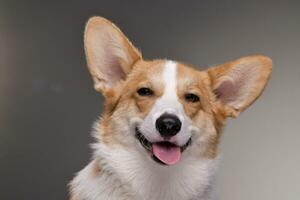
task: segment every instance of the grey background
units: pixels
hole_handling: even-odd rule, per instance
[[[0,200],[55,200],[67,198],[66,185],[75,173],[88,163],[91,153],[88,144],[92,142],[89,132],[91,125],[102,109],[103,98],[93,90],[92,83],[88,74],[84,57],[82,37],[85,22],[90,16],[100,15],[110,19],[116,23],[143,53],[145,58],[166,57],[205,67],[250,54],[263,53],[273,58],[274,62],[273,76],[263,96],[249,109],[236,120],[229,120],[223,136],[220,149],[222,156],[218,184],[221,200],[266,200],[299,199],[300,179],[299,132],[300,62],[300,1],[270,1],[262,0],[248,1],[232,0],[170,1],[131,1],[121,0],[68,1],[49,0],[45,1],[0,1]]]

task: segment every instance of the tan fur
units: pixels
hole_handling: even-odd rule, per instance
[[[125,148],[131,145],[134,140],[124,139],[124,132],[131,132],[126,129],[132,118],[137,117],[144,119],[152,108],[158,98],[162,97],[164,90],[164,85],[161,76],[166,60],[159,60],[145,61],[139,52],[116,26],[104,18],[95,17],[90,19],[87,25],[85,35],[85,47],[89,69],[94,81],[95,89],[103,94],[105,98],[105,108],[98,126],[101,131],[97,133],[101,143],[111,148]],[[269,78],[272,68],[272,63],[270,58],[258,55],[259,56],[249,56],[217,66],[210,68],[205,71],[200,71],[189,65],[177,62],[177,95],[183,107],[186,114],[193,122],[193,125],[204,130],[197,144],[195,153],[201,158],[215,159],[217,155],[217,148],[221,134],[221,130],[227,117],[235,117],[253,103],[261,94]],[[251,79],[246,76],[248,72],[258,76],[257,80],[251,82],[252,85],[242,88],[242,92],[247,92],[250,94],[244,98],[239,99],[231,104],[226,101],[220,99],[216,96],[215,91],[224,80],[228,80],[235,84],[241,82],[245,79],[239,80],[235,76],[242,75],[246,78]],[[107,45],[102,40],[106,39],[116,43],[117,49],[112,49],[112,56],[116,50],[124,56],[116,58],[112,66],[107,66],[111,63],[103,63],[102,54],[98,55],[94,45],[95,41],[99,45]],[[113,81],[114,85],[111,86],[108,79],[111,74],[105,74],[106,70],[111,70],[107,67],[113,67],[116,65],[120,66],[120,69],[124,75]],[[138,89],[144,87],[151,88],[154,92],[154,96],[141,96],[137,94]],[[185,96],[188,92],[200,96],[200,101],[192,103],[186,101]],[[100,165],[95,165],[92,176],[96,177],[101,174],[101,169]],[[95,39],[100,33],[101,41]],[[73,197],[70,200],[78,200]]]
[[[220,134],[219,133],[222,126],[224,118],[219,116],[214,116],[220,113],[214,113],[215,108],[213,103],[215,98],[213,93],[211,92],[210,83],[210,79],[208,75],[205,71],[200,71],[190,66],[184,64],[180,64],[178,70],[178,95],[187,115],[196,123],[194,124],[199,124],[207,118],[208,119],[214,122],[215,127],[216,125],[216,130],[212,132],[208,131],[211,135],[207,136],[206,147],[199,155],[202,157],[211,158],[215,158],[217,155],[217,147],[219,139]],[[187,93],[192,93],[197,94],[200,98],[200,102],[193,103],[185,101],[184,96]]]
[[[201,121],[205,118],[209,118],[214,124],[216,133],[206,139],[208,145],[205,151],[205,156],[211,158],[216,157],[217,147],[219,140],[221,130],[227,116],[236,116],[247,107],[256,100],[263,90],[271,71],[271,60],[264,56],[248,56],[222,65],[210,68],[206,71],[200,71],[191,66],[181,63],[178,64],[178,95],[187,115],[196,123]],[[103,131],[100,133],[103,143],[108,144],[122,144],[122,137],[118,137],[116,125],[112,121],[125,118],[130,118],[136,116],[144,118],[155,102],[155,100],[161,96],[163,91],[163,85],[162,80],[158,78],[161,73],[165,60],[161,60],[145,61],[139,52],[117,27],[105,19],[96,17],[91,19],[87,26],[85,37],[88,62],[89,68],[92,76],[101,81],[101,75],[96,73],[92,63],[94,63],[93,58],[89,55],[93,54],[89,48],[90,44],[89,36],[93,30],[100,26],[110,31],[119,38],[123,47],[129,55],[127,63],[123,63],[122,66],[128,75],[126,79],[111,89],[100,90],[106,98],[105,107],[100,126]],[[261,64],[261,69],[260,76],[254,91],[242,107],[238,110],[224,105],[216,99],[213,90],[218,83],[219,79],[229,73],[235,66],[256,61],[258,68]],[[184,100],[184,96],[188,91],[200,95],[201,101],[197,103],[189,103]],[[154,92],[154,96],[150,97],[141,97],[135,92],[142,87],[150,87]],[[202,152],[201,156],[204,156]]]
[[[131,73],[129,75],[126,80],[111,92],[109,98],[106,98],[106,107],[102,117],[101,129],[103,130],[101,137],[104,143],[113,143],[113,139],[117,131],[114,131],[115,125],[111,124],[112,118],[118,119],[119,118],[129,118],[137,116],[143,117],[147,114],[157,98],[161,96],[163,91],[163,87],[161,81],[157,78],[162,69],[164,61],[160,60],[148,61],[141,60],[136,62]],[[150,98],[138,96],[136,92],[140,87],[150,87],[155,91],[154,96]],[[117,139],[118,143],[122,143],[121,141]]]
[[[87,61],[91,75],[92,75],[95,85],[94,85],[96,90],[101,92],[106,95],[110,92],[107,87],[102,83],[109,81],[103,77],[104,71],[99,70],[98,66],[94,65],[108,65],[100,58],[98,54],[104,54],[107,52],[97,52],[97,46],[104,45],[112,45],[112,48],[121,49],[125,52],[118,52],[118,54],[121,53],[119,60],[121,66],[125,73],[129,73],[134,63],[142,57],[140,53],[123,34],[120,29],[111,22],[101,17],[93,17],[88,21],[85,32],[84,39]],[[108,43],[104,43],[107,39]],[[120,46],[114,46],[118,44]]]
[[[178,66],[178,95],[187,115],[197,123],[197,121],[201,121],[203,116],[204,116],[212,120],[216,129],[216,134],[208,138],[208,143],[209,145],[206,150],[205,156],[211,158],[215,158],[221,130],[227,116],[236,115],[234,110],[225,106],[218,102],[214,95],[213,90],[217,78],[223,75],[240,61],[234,61],[208,70],[208,72],[204,71],[200,71],[190,66],[181,63]],[[164,60],[160,60],[148,61],[140,60],[134,64],[133,69],[124,83],[114,90],[112,97],[107,99],[106,103],[110,109],[105,109],[103,116],[101,125],[103,132],[101,133],[103,138],[103,143],[111,143],[115,132],[113,126],[115,126],[110,124],[113,111],[118,110],[123,110],[118,115],[114,114],[114,118],[124,118],[123,113],[128,117],[132,117],[137,116],[144,117],[155,102],[156,99],[162,95],[163,88],[163,84],[160,79],[157,78],[161,72]],[[198,103],[189,103],[184,100],[184,96],[188,91],[199,95],[202,100]],[[152,97],[141,97],[135,92],[142,87],[148,87],[153,89],[155,95]],[[263,73],[258,84],[265,83],[271,68],[267,68],[266,72]],[[261,88],[266,85],[259,85],[257,91],[251,97],[260,94]],[[265,57],[259,56],[258,59],[267,64],[268,60],[264,60]],[[244,108],[250,105],[250,101],[247,101]],[[249,58],[243,58],[246,59],[254,59],[254,57]],[[118,141],[122,144],[121,139],[115,141]],[[257,97],[251,100],[252,103]],[[132,112],[132,116],[128,114]]]
[[[259,75],[258,79],[253,87],[251,94],[243,104],[242,106],[238,107],[224,107],[223,112],[230,116],[236,117],[239,113],[243,111],[254,102],[260,96],[264,89],[267,83],[271,73],[272,69],[272,60],[268,57],[261,55],[254,55],[245,57],[214,67],[208,69],[208,74],[210,75],[212,82],[212,89],[215,89],[218,85],[220,81],[223,77],[229,76],[237,67],[242,68],[246,65],[249,65],[253,70],[257,70]]]

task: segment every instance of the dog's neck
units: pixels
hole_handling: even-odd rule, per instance
[[[114,187],[115,189],[120,188],[126,196],[131,195],[136,199],[153,200],[157,199],[188,200],[196,198],[203,200],[205,195],[211,195],[212,190],[217,159],[213,160],[194,158],[189,155],[189,151],[185,152],[181,162],[173,166],[164,166],[157,163],[148,156],[143,154],[147,152],[139,152],[132,149],[115,149],[117,150],[108,149],[103,145],[99,144],[95,152],[95,162],[101,166],[102,173],[99,173],[99,177],[104,176],[111,177],[115,185],[107,185],[104,187]]]

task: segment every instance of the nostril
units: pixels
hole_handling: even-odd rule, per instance
[[[180,131],[181,127],[181,122],[177,116],[172,114],[164,113],[166,114],[161,115],[156,121],[156,128],[161,135],[161,136],[166,137],[170,137],[175,135]]]

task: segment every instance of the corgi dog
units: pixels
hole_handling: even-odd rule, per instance
[[[248,56],[203,70],[199,70],[189,65],[177,61],[165,59],[144,60],[141,53],[113,23],[103,17],[92,17],[87,23],[84,35],[84,42],[88,68],[93,80],[95,90],[102,93],[105,99],[105,106],[103,114],[95,123],[93,129],[93,135],[97,140],[93,146],[93,156],[91,162],[77,174],[70,184],[70,200],[213,200],[217,199],[215,188],[215,176],[218,163],[218,144],[225,121],[229,117],[236,117],[256,100],[261,94],[264,89],[272,71],[272,60],[268,57],[261,55]]]

